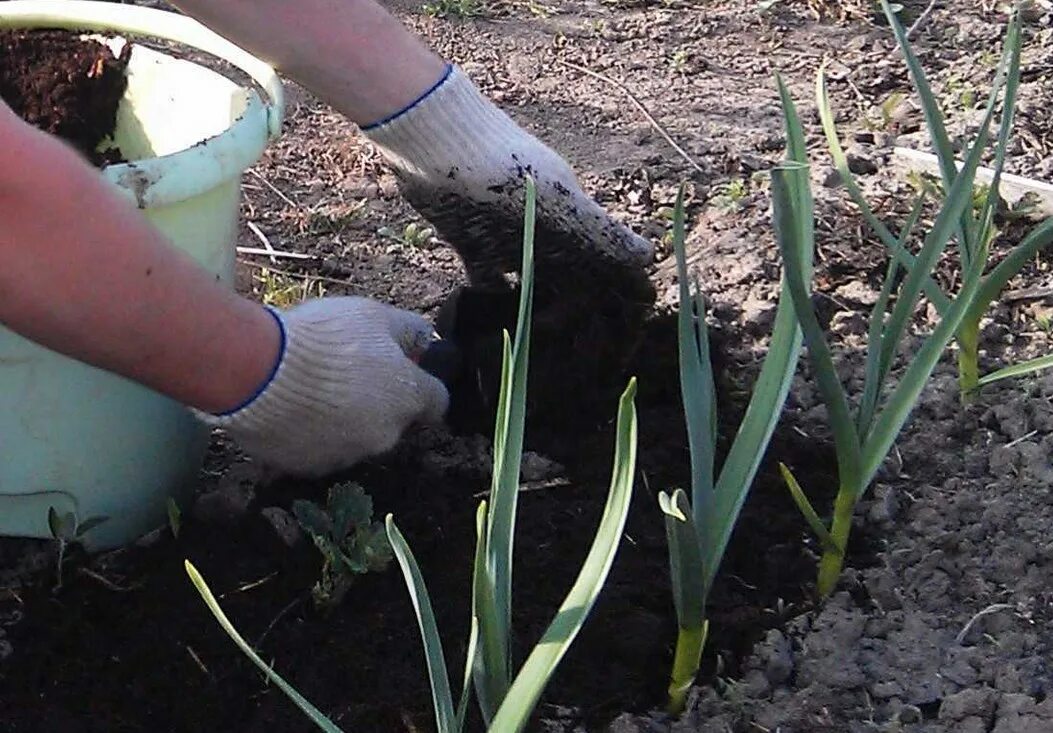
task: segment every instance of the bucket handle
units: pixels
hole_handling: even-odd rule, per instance
[[[189,46],[229,62],[249,75],[264,89],[270,101],[265,105],[269,138],[273,141],[281,133],[284,104],[282,84],[274,68],[191,18],[176,13],[138,6],[92,0],[8,0],[0,4],[0,28],[27,28],[42,27],[124,33],[160,38]]]

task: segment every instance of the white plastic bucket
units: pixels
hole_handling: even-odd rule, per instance
[[[100,174],[125,194],[175,245],[195,258],[206,270],[232,286],[241,175],[258,160],[268,142],[280,133],[283,104],[281,83],[273,69],[192,20],[173,13],[115,3],[78,0],[11,0],[0,3],[0,28],[62,28],[100,33],[113,45],[125,42],[119,34],[167,39],[223,59],[245,71],[265,90],[267,98],[205,67],[134,44],[128,69],[128,88],[120,107],[115,139],[129,163],[108,166]],[[0,535],[48,538],[48,508],[74,513],[80,523],[95,517],[109,518],[85,534],[82,542],[92,551],[123,545],[164,524],[169,496],[182,506],[193,492],[210,434],[184,407],[144,387],[44,349],[0,326]]]

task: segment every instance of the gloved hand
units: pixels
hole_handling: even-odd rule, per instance
[[[559,155],[524,130],[481,94],[465,74],[451,64],[445,77],[424,97],[391,118],[363,128],[366,135],[380,149],[399,177],[403,195],[462,256],[473,286],[501,285],[503,273],[517,271],[520,267],[525,174],[534,177],[538,191],[536,257],[539,274],[546,269],[582,279],[579,267],[615,273],[613,278],[647,290],[644,268],[653,258],[653,245],[615,221],[581,189],[572,170]],[[626,290],[624,282],[610,283],[612,290]]]
[[[268,466],[295,475],[322,476],[391,449],[411,423],[441,421],[448,406],[448,392],[440,381],[418,367],[412,358],[424,352],[434,333],[430,324],[418,315],[361,297],[330,297],[309,301],[283,312],[271,309],[283,330],[282,351],[272,377],[248,403],[225,415],[196,414],[209,425],[224,428],[244,450]]]

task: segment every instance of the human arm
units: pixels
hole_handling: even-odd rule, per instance
[[[361,298],[330,298],[312,301],[278,314],[235,294],[175,247],[64,143],[23,123],[0,101],[0,294],[0,323],[27,338],[60,353],[136,381],[192,407],[207,424],[223,426],[249,453],[282,470],[306,474],[325,473],[390,449],[410,423],[441,418],[448,399],[444,386],[410,361],[432,330],[421,317]]]
[[[208,411],[221,411],[236,405],[264,382],[278,354],[279,332],[273,318],[257,305],[238,297],[209,276],[187,256],[168,245],[161,234],[64,143],[23,123],[0,101],[0,262],[0,323],[35,342],[146,385],[188,405]]]
[[[359,125],[366,125],[389,116],[429,89],[444,72],[445,62],[379,4],[370,0],[177,0],[174,4],[189,15],[280,70]]]
[[[505,273],[518,269],[523,207],[523,177],[529,172],[537,182],[539,231],[537,257],[540,283],[563,275],[578,283],[590,277],[617,297],[646,300],[652,297],[644,270],[654,254],[652,245],[615,221],[582,190],[573,171],[559,155],[523,129],[482,95],[465,73],[442,60],[375,0],[174,0],[181,9],[231,40],[265,59],[356,122],[387,159],[399,177],[406,198],[460,254],[475,285],[501,284]]]

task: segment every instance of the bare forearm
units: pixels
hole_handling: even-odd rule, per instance
[[[235,296],[188,257],[172,248],[158,231],[65,145],[19,122],[0,104],[0,260],[0,324],[44,346],[149,386],[184,403],[212,412],[233,408],[265,380],[277,356],[279,334],[275,322],[258,305]]]
[[[388,12],[373,0],[175,0],[177,6],[216,32],[269,62],[359,124],[370,124],[398,111],[432,86],[442,73],[444,62]]]

